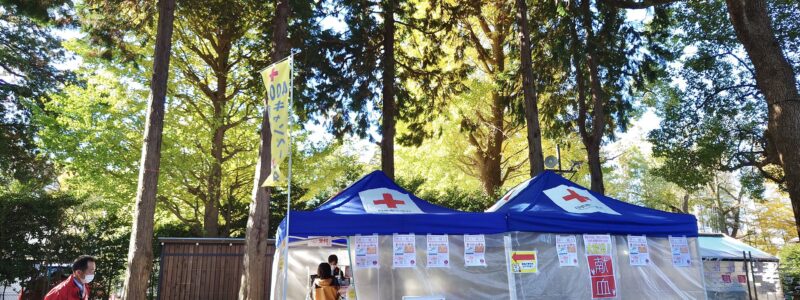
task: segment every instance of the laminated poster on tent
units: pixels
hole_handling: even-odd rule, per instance
[[[677,267],[686,267],[691,266],[691,255],[689,250],[688,241],[685,236],[677,237],[669,236],[669,240],[671,249],[672,259],[673,265]]]
[[[450,260],[449,253],[449,242],[448,235],[432,235],[428,234],[427,237],[427,268],[438,268],[449,267]]]
[[[355,236],[354,239],[356,258],[356,268],[379,268],[379,259],[378,235],[372,235],[370,236]]]
[[[612,244],[610,235],[583,235],[584,240],[588,266],[590,271],[590,281],[592,292],[592,299],[597,299],[612,298],[616,297],[616,282],[614,274],[614,269],[612,257]]]
[[[556,235],[556,246],[559,259],[559,267],[574,266],[578,266],[577,249],[576,237],[573,235]]]
[[[645,235],[639,236],[628,235],[629,258],[631,266],[645,266],[650,264],[649,248],[647,243],[647,239]]]
[[[532,251],[512,251],[508,254],[510,255],[509,260],[511,263],[511,267],[512,273],[538,273],[538,253],[537,249]]]
[[[487,266],[485,256],[486,248],[485,235],[464,235],[464,256],[465,266]]]
[[[405,268],[416,267],[416,253],[415,234],[395,234],[393,237],[393,267],[398,268]]]

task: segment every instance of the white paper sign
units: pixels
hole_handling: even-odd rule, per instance
[[[672,258],[673,265],[677,267],[687,267],[691,265],[691,252],[690,254],[687,238],[684,236],[680,237],[676,237],[670,236],[669,239],[671,248]]]
[[[331,247],[333,238],[329,236],[310,236],[308,242],[308,246],[311,247]]]
[[[628,236],[628,243],[630,263],[633,266],[645,266],[650,264],[649,249],[646,236]]]
[[[399,268],[416,267],[416,257],[415,234],[398,235],[393,235],[393,267]]]
[[[487,266],[485,258],[486,246],[485,239],[485,235],[464,235],[464,254],[465,266]]]
[[[583,235],[585,246],[585,250],[587,255],[611,255],[611,239],[610,235],[590,235],[586,234],[588,235]]]
[[[554,203],[566,211],[572,213],[604,213],[606,214],[621,215],[610,208],[596,198],[588,191],[584,189],[562,185],[543,191]]]
[[[366,212],[372,214],[407,214],[422,213],[418,206],[410,198],[408,194],[402,193],[396,190],[385,188],[378,188],[359,192],[359,197]]]
[[[447,235],[427,235],[427,267],[431,268],[438,267],[449,267],[450,260],[449,253],[449,240]]]
[[[374,235],[370,236],[355,236],[356,268],[379,268],[379,263],[378,256],[379,258],[378,235]]]
[[[568,235],[564,236],[558,235],[556,237],[556,244],[560,267],[571,266],[578,266],[576,237],[573,235]]]

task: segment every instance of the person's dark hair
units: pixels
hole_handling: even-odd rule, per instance
[[[86,255],[82,255],[75,259],[75,260],[72,265],[72,271],[85,271],[89,268],[88,267],[89,262],[96,262],[96,259],[92,256]]]
[[[338,264],[338,257],[334,254],[333,254],[328,257],[328,263],[332,264],[334,263]]]
[[[331,273],[332,273],[330,264],[326,263],[322,262],[324,263],[320,263],[317,270],[317,274],[318,278],[323,279],[327,279],[332,277]]]

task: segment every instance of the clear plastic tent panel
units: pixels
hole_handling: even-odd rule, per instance
[[[784,299],[781,288],[778,276],[778,262],[753,262],[753,267],[752,271],[748,271],[744,261],[721,260],[709,259],[704,261],[704,272],[706,285],[709,299],[725,299],[723,300],[750,299],[751,293],[754,298],[771,300],[776,299]]]
[[[509,299],[508,279],[504,252],[503,235],[499,234],[485,235],[487,267],[465,267],[463,235],[449,235],[449,241],[450,266],[446,268],[426,268],[426,235],[415,235],[416,244],[417,266],[412,268],[392,268],[392,236],[379,236],[379,253],[380,267],[362,269],[356,268],[354,273],[356,289],[358,299],[394,299],[401,300],[403,296],[440,296],[446,299]],[[351,254],[355,255],[355,250],[351,248]]]
[[[426,267],[426,235],[416,235],[416,250],[417,266],[412,268],[393,268],[392,263],[392,235],[379,236],[379,268],[354,268],[353,273],[357,299],[401,299],[405,296],[440,296],[446,299],[591,299],[591,284],[582,235],[576,235],[579,262],[577,267],[560,267],[555,245],[556,234],[519,232],[485,235],[487,267],[464,267],[463,235],[449,235],[450,266],[446,268],[430,268]],[[693,263],[688,267],[676,267],[672,265],[670,244],[667,238],[647,237],[652,263],[646,266],[631,266],[628,257],[627,236],[612,236],[612,257],[616,281],[617,299],[705,299],[706,295],[703,282],[702,263],[698,254],[696,238],[688,238]],[[315,273],[317,265],[333,253],[339,255],[339,265],[354,266],[355,248],[348,254],[346,245],[335,245],[331,247],[309,247],[303,242],[292,242],[290,250],[288,289],[287,299],[306,299],[310,289],[310,275]],[[538,274],[510,274],[506,255],[512,249],[516,251],[538,251]],[[282,299],[282,270],[276,270],[277,274],[273,287],[274,299]],[[504,242],[504,237],[508,237],[510,249]],[[281,251],[277,251],[276,256],[278,263]]]
[[[701,269],[701,262],[698,255],[696,238],[687,238],[693,261],[690,267],[676,267],[672,265],[671,252],[668,238],[647,238],[652,264],[645,266],[630,266],[627,243],[627,236],[611,236],[613,241],[612,252],[613,269],[616,279],[617,299],[705,299]],[[535,274],[514,274],[514,281],[518,299],[592,299],[590,276],[582,235],[577,235],[578,257],[578,267],[559,267],[555,244],[556,234],[519,232],[511,233],[513,250],[539,250],[539,272]]]
[[[347,245],[333,243],[331,247],[309,247],[307,241],[302,240],[300,241],[293,241],[289,246],[289,252],[288,277],[286,289],[287,295],[286,299],[306,299],[311,291],[311,280],[310,275],[316,274],[317,268],[320,263],[326,262],[329,255],[333,254],[337,255],[340,266],[351,266],[347,251]],[[273,299],[283,299],[284,270],[282,269],[284,261],[282,258],[285,249],[282,247],[277,249],[275,263],[273,263],[273,282],[272,289]]]

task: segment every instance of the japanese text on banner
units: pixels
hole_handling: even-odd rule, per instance
[[[271,136],[271,173],[267,179],[262,186],[275,186],[286,181],[285,177],[279,169],[281,163],[289,154],[289,145],[290,141],[289,132],[289,112],[291,101],[291,86],[292,58],[290,58],[272,65],[263,70],[261,73],[266,89],[266,96],[268,100],[268,113]]]
[[[587,257],[587,262],[590,273],[590,281],[592,292],[592,299],[612,298],[616,297],[616,280],[614,272],[614,266],[611,254],[612,241],[610,235],[583,235]]]

